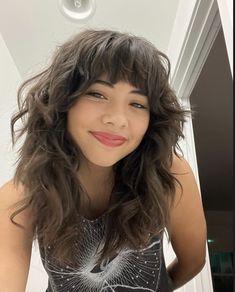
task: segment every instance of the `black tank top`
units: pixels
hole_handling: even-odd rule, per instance
[[[98,265],[95,264],[96,260],[96,253],[97,247],[104,237],[104,226],[105,214],[97,219],[93,220],[82,218],[84,236],[74,243],[73,247],[76,252],[76,266],[71,266],[67,265],[63,266],[57,264],[50,255],[50,246],[43,246],[39,241],[39,247],[43,265],[49,277],[47,292],[109,292],[113,291],[128,292],[132,291],[139,292],[147,291],[162,292],[171,292],[168,284],[165,264],[163,254],[162,233],[158,236],[153,236],[150,240],[148,246],[140,250],[123,249],[117,256]]]

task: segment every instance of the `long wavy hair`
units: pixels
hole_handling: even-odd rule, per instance
[[[99,262],[104,259],[113,255],[125,246],[136,249],[147,244],[150,235],[158,234],[169,224],[169,210],[175,194],[177,180],[170,171],[173,153],[177,155],[176,148],[180,149],[178,142],[180,138],[184,138],[183,131],[183,125],[190,111],[182,108],[169,84],[170,64],[167,56],[158,50],[148,40],[130,34],[106,30],[90,30],[83,31],[57,48],[48,67],[37,75],[24,82],[18,90],[18,103],[19,109],[12,117],[11,122],[12,140],[13,146],[19,138],[24,136],[24,141],[19,150],[14,179],[15,185],[20,183],[24,186],[25,196],[16,206],[11,216],[12,223],[19,225],[13,220],[16,215],[29,207],[32,209],[34,237],[46,244],[53,246],[52,253],[59,263],[73,262],[72,243],[81,236],[80,200],[83,189],[77,177],[81,154],[80,149],[67,130],[67,113],[77,100],[95,80],[105,73],[113,84],[121,80],[126,81],[140,89],[148,98],[150,110],[150,119],[148,128],[139,146],[131,153],[119,161],[114,165],[115,175],[114,183],[110,196],[109,207],[106,211],[105,232],[104,244],[100,253]],[[22,120],[22,127],[16,131],[15,126],[18,119]]]

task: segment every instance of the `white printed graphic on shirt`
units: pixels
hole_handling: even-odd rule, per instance
[[[54,292],[60,292],[77,291],[81,292],[100,291],[123,291],[127,291],[139,289],[142,291],[150,291],[157,292],[162,261],[161,256],[161,240],[158,238],[152,241],[147,247],[137,251],[128,249],[124,249],[115,257],[102,262],[99,266],[96,265],[97,255],[96,250],[99,242],[102,242],[103,233],[102,232],[102,225],[94,226],[94,221],[84,220],[84,231],[86,235],[79,243],[75,242],[74,247],[76,250],[76,261],[78,264],[76,268],[68,265],[64,267],[56,265],[50,257],[50,247],[48,247],[43,262],[49,276],[51,287]]]

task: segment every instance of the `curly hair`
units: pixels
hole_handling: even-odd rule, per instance
[[[20,148],[13,182],[23,184],[25,192],[25,198],[18,203],[16,209],[11,216],[11,220],[15,225],[14,217],[29,206],[33,212],[33,221],[34,239],[42,240],[43,244],[53,246],[53,254],[59,262],[73,262],[72,243],[80,234],[80,199],[83,190],[77,176],[81,154],[80,149],[67,130],[67,113],[77,100],[95,80],[105,73],[113,84],[121,80],[139,88],[148,98],[150,110],[150,119],[148,128],[139,146],[131,153],[119,161],[114,166],[115,174],[114,185],[111,192],[109,207],[106,211],[105,235],[104,246],[100,253],[100,261],[111,256],[123,247],[128,246],[137,249],[147,244],[150,234],[157,234],[166,227],[169,222],[169,210],[175,194],[177,180],[170,171],[174,152],[177,156],[176,148],[180,148],[178,142],[180,138],[184,138],[183,131],[183,125],[186,120],[186,116],[190,111],[181,107],[173,90],[169,84],[170,64],[166,55],[156,49],[154,45],[145,39],[130,34],[106,30],[93,30],[89,29],[81,32],[57,48],[48,67],[40,73],[25,81],[18,90],[18,105],[19,109],[12,117],[11,122],[12,140],[13,146],[19,138],[25,135],[24,142]],[[15,128],[15,124],[20,118],[23,123],[17,134]]]

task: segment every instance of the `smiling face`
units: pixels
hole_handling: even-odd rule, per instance
[[[106,78],[100,78],[88,88],[84,94],[78,98],[77,102],[72,106],[68,112],[67,127],[68,131],[76,142],[84,156],[82,162],[89,162],[96,165],[106,167],[110,167],[136,149],[141,142],[145,134],[149,124],[149,119],[150,115],[147,97],[136,88],[124,81],[120,81],[112,85]]]

